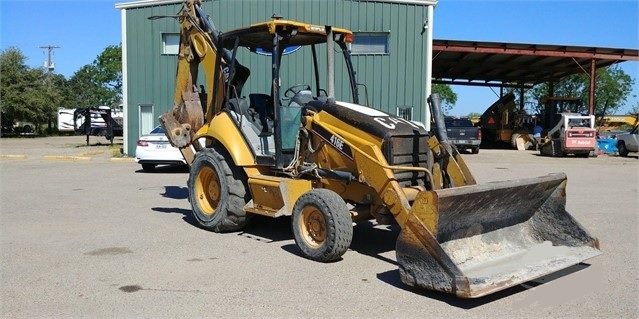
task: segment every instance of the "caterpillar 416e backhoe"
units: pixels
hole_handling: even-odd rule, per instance
[[[253,214],[275,217],[291,216],[294,239],[305,257],[322,262],[338,260],[349,248],[356,222],[375,219],[379,224],[396,223],[402,228],[395,247],[402,280],[405,284],[454,294],[464,298],[479,297],[579,263],[600,253],[599,244],[565,209],[566,176],[561,173],[528,179],[477,184],[457,150],[448,143],[438,97],[434,94],[429,100],[434,116],[435,134],[430,134],[422,126],[361,104],[348,45],[353,34],[345,29],[288,21],[274,15],[272,20],[227,32],[218,32],[202,11],[199,0],[187,0],[177,18],[181,27],[174,110],[159,117],[171,143],[181,149],[190,166],[188,185],[193,214],[201,227],[218,232],[242,230]],[[268,67],[250,69],[239,63],[240,56],[249,56],[248,63],[258,59],[269,59]],[[200,66],[205,75],[207,92],[198,91],[195,84]],[[260,93],[248,92],[243,89],[267,88]],[[286,67],[291,78],[281,77]],[[349,102],[335,100],[338,93]],[[340,52],[343,59],[335,59],[334,52]],[[205,138],[206,143],[193,143]]]

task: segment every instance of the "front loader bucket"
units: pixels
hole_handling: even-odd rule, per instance
[[[473,298],[483,296],[566,268],[600,254],[598,240],[590,235],[565,209],[566,174],[561,173],[533,178],[490,183],[423,192],[418,195],[413,204],[410,216],[402,229],[397,242],[396,252],[402,281],[408,285],[455,294],[463,298]]]

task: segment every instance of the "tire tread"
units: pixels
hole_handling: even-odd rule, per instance
[[[339,259],[348,249],[352,241],[353,231],[352,219],[344,201],[341,197],[334,192],[326,189],[313,189],[300,197],[296,203],[293,212],[293,231],[296,243],[306,257],[312,260],[323,262],[331,262]],[[320,248],[316,249],[305,245],[299,226],[300,213],[306,205],[314,205],[321,211],[325,218],[328,235],[326,240]]]
[[[190,198],[193,214],[201,227],[216,232],[229,232],[238,231],[244,228],[249,222],[249,216],[246,212],[243,207],[250,199],[250,194],[246,180],[244,171],[239,167],[235,166],[227,152],[220,148],[214,147],[198,152],[191,168],[188,184],[190,192],[190,196],[194,196],[193,191],[195,183],[195,176],[200,165],[206,165],[205,162],[209,160],[213,167],[219,166],[222,172],[218,172],[218,178],[224,178],[228,187],[228,197],[222,196],[221,202],[216,210],[214,216],[219,215],[208,222],[202,220],[195,211],[199,209],[197,202],[194,198]]]

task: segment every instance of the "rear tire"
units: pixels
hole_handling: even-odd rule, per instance
[[[352,241],[353,231],[352,219],[344,200],[335,192],[325,189],[313,189],[302,195],[296,202],[293,209],[292,228],[295,241],[305,257],[312,260],[323,262],[329,262],[337,260],[348,250]]]
[[[142,166],[143,171],[148,172],[153,172],[156,166],[155,164],[141,164]]]
[[[479,152],[479,147],[476,147],[472,148],[472,154],[478,154]]]
[[[619,141],[617,146],[619,155],[623,157],[627,157],[629,153],[629,152],[626,146],[624,141]]]
[[[250,199],[250,193],[248,189],[246,174],[242,169],[236,166],[225,150],[214,147],[198,152],[191,167],[188,183],[189,193],[189,199],[191,203],[193,215],[200,227],[216,232],[228,232],[241,230],[248,224],[250,215],[245,212],[243,208]]]

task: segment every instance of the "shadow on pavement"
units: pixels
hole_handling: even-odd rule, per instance
[[[183,215],[183,220],[187,223],[194,226],[199,227],[199,225],[193,216],[190,209],[163,207],[153,207],[152,210],[157,212],[164,213],[180,214]],[[179,200],[183,200],[188,198],[189,191],[187,187],[176,186],[172,186],[164,186],[164,193],[161,193],[161,196],[168,198]]]
[[[381,253],[395,250],[395,243],[400,230],[399,226],[376,226],[371,222],[363,222],[354,227],[353,232],[353,239],[349,249],[364,255],[370,256],[395,265],[395,261],[382,256]],[[286,216],[276,218],[254,215],[251,222],[239,235],[265,242],[279,242],[293,239],[293,235],[291,227],[291,216]],[[284,244],[281,249],[298,256],[302,256],[296,244]]]
[[[250,222],[245,228],[245,229],[238,233],[238,236],[242,236],[260,241],[269,243],[289,240],[293,238],[291,227],[291,219],[289,216],[285,216],[274,218],[258,215],[253,215]]]
[[[183,215],[183,220],[187,223],[193,226],[198,227],[199,227],[199,225],[197,221],[193,217],[190,209],[175,208],[161,207],[153,207],[152,210],[157,212],[164,213],[179,214]]]
[[[165,192],[161,194],[164,197],[175,199],[187,199],[189,194],[188,188],[186,187],[174,186],[164,186],[165,190]]]
[[[452,306],[467,310],[481,306],[503,298],[508,297],[539,286],[551,281],[587,268],[590,266],[589,264],[581,263],[551,274],[496,292],[479,298],[467,299],[459,298],[454,295],[441,292],[427,290],[408,286],[402,283],[400,278],[399,269],[384,272],[377,275],[378,279],[394,287],[407,291],[432,299],[447,303]]]
[[[355,228],[354,226],[353,240],[351,244],[350,249],[359,253],[365,255],[387,262],[394,265],[397,265],[396,261],[387,258],[381,255],[383,253],[395,250],[396,242],[398,236],[401,229],[398,225],[375,225],[372,221],[360,222]]]
[[[189,173],[189,167],[186,165],[159,165],[155,167],[153,171],[144,171],[140,166],[140,169],[136,170],[135,173],[144,174],[168,174],[185,173]]]

